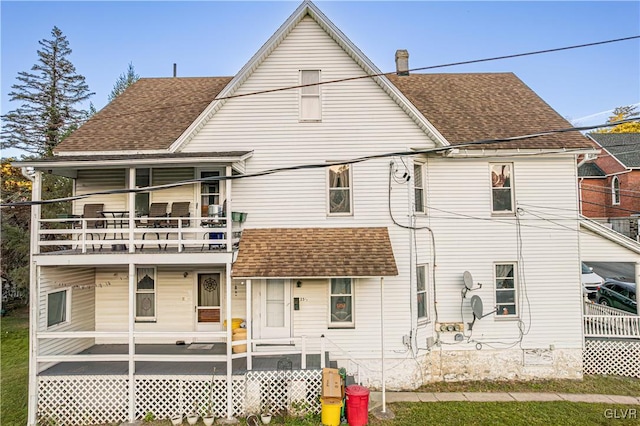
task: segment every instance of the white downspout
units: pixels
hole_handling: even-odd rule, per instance
[[[233,417],[233,400],[232,377],[232,323],[231,300],[231,264],[227,262],[226,267],[226,312],[227,328],[226,332],[227,338],[227,343],[226,347],[227,351],[227,369],[226,373],[227,393],[227,419],[231,420]],[[228,218],[229,216],[229,210],[227,210]],[[229,203],[227,205],[229,208]]]
[[[128,410],[129,420],[130,424],[135,422],[135,363],[134,359],[135,353],[135,340],[134,336],[135,326],[135,297],[136,275],[136,265],[132,263],[129,263],[129,275],[128,320],[128,352],[129,358],[128,362],[129,380],[129,405]]]
[[[384,352],[385,348],[384,341],[384,277],[380,277],[380,283],[381,319],[381,369],[382,391],[382,413],[386,413],[386,405],[385,366],[385,357]]]

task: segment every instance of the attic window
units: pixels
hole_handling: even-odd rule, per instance
[[[303,86],[313,84],[315,85],[303,87],[300,88],[300,121],[321,121],[321,106],[320,85],[316,84],[320,82],[320,70],[300,70],[300,84]]]

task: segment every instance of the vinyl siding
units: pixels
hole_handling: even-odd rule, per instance
[[[640,262],[640,255],[613,242],[603,237],[583,228],[580,235],[580,255],[582,261],[605,262]]]
[[[127,188],[126,171],[123,169],[101,169],[99,170],[79,170],[75,185],[75,195],[80,195],[110,190]],[[104,209],[110,211],[118,211],[127,210],[128,207],[126,194],[103,194],[76,201],[74,204],[73,213],[79,215],[83,214],[83,208],[84,204],[104,203]]]
[[[195,194],[195,185],[185,185],[151,192],[150,202],[168,202],[168,212],[170,212],[172,202],[181,201],[187,201],[191,202],[190,209],[191,216],[195,216],[196,211],[194,206]],[[194,172],[193,168],[154,168],[152,171],[152,185],[162,185],[186,180],[190,180],[194,178]]]
[[[94,283],[95,283],[93,268],[55,267],[41,267],[39,281],[40,288],[39,297],[38,330],[62,332],[71,331],[93,331],[95,326],[94,315],[95,293]],[[38,343],[38,354],[43,356],[48,355],[58,355],[75,354],[93,345],[95,339],[41,339]],[[47,327],[47,294],[59,290],[68,290],[67,297],[71,296],[70,309],[67,313],[67,322]],[[49,364],[40,364],[38,368],[40,372],[49,367]]]
[[[195,331],[195,288],[198,271],[190,269],[177,267],[158,267],[157,272],[156,295],[156,321],[151,323],[139,322],[135,324],[135,331]],[[107,282],[111,285],[96,288],[96,322],[98,331],[128,331],[128,273],[126,269],[109,269],[99,269],[96,274],[96,282]],[[157,338],[146,337],[136,339],[136,343],[174,343],[176,338]],[[126,339],[96,339],[96,343],[126,343]],[[236,305],[241,305],[244,299],[240,300],[241,294],[233,298]],[[244,308],[238,306],[238,312],[234,312],[234,316],[244,314]],[[225,279],[222,275],[223,295]],[[187,271],[187,277],[183,276]]]

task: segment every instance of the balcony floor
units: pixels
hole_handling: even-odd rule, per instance
[[[170,361],[172,362],[138,361],[136,365],[136,375],[211,375],[214,370],[216,374],[226,374],[227,368],[226,362]],[[38,374],[42,376],[83,375],[128,375],[128,362],[113,361],[83,362],[60,362]],[[136,344],[136,354],[185,355],[226,355],[226,344],[219,342],[214,343],[202,343],[181,345],[153,344]],[[252,352],[253,365],[252,370],[278,370],[278,361],[288,358],[292,363],[292,370],[301,370],[301,354],[290,354],[261,356],[259,352]],[[128,344],[105,344],[103,345],[94,345],[79,354],[128,354]],[[247,370],[246,357],[232,360],[232,373],[237,374],[244,374]],[[307,369],[320,369],[320,354],[306,354]],[[214,345],[210,348],[202,349],[197,347],[201,345]]]

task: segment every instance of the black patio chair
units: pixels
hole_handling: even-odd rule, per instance
[[[101,213],[104,209],[104,203],[94,203],[92,204],[85,204],[83,207],[83,214],[79,217],[86,219],[97,219],[95,220],[86,220],[86,229],[106,229],[106,222],[102,213]],[[92,241],[94,240],[94,235],[96,235],[99,241],[102,239],[99,233],[88,232],[87,235],[90,236]],[[83,229],[83,221],[74,222],[74,228],[79,229]],[[92,244],[92,250],[95,251],[95,245]],[[102,248],[102,243],[100,246],[100,251]]]
[[[149,208],[149,214],[144,222],[140,221],[138,224],[138,228],[149,228],[156,229],[165,228],[167,225],[167,209],[168,203],[164,202],[160,203],[152,203]],[[143,234],[142,239],[145,240],[148,232],[155,233],[158,241],[160,240],[160,231],[148,231]],[[140,250],[144,249],[144,244],[141,244]],[[158,246],[161,250],[162,245],[158,242]]]

